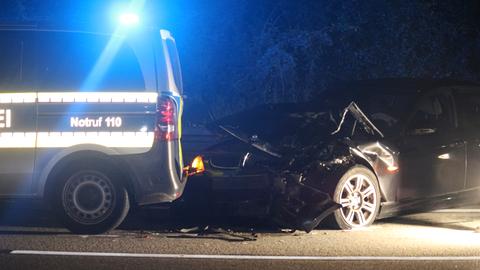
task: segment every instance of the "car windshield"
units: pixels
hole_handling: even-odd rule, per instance
[[[297,104],[292,103],[263,105],[221,119],[218,124],[228,126],[248,136],[256,135],[260,138],[273,143],[281,141],[285,143],[285,138],[293,138],[298,143],[303,144],[323,139],[336,129],[341,120],[344,109],[353,101],[357,104],[375,126],[383,133],[387,135],[398,133],[404,118],[402,112],[412,101],[411,95],[400,92],[388,93],[369,91],[365,93],[340,91],[334,95],[330,93],[322,99],[316,99],[309,102]],[[343,128],[341,134],[348,136],[352,134],[352,128]],[[347,116],[345,126],[352,126],[355,119]]]
[[[372,122],[378,128],[384,133],[389,134],[398,132],[406,118],[405,109],[412,105],[414,97],[410,92],[402,91],[382,91],[374,89],[369,89],[364,91],[360,90],[356,91],[342,91],[325,93],[311,102],[317,106],[318,110],[331,111],[335,118],[338,119],[343,110],[350,102],[354,101]]]
[[[316,139],[321,139],[326,135],[335,130],[336,126],[334,122],[330,120],[330,116],[328,112],[323,112],[311,106],[308,103],[300,104],[287,103],[289,104],[262,105],[243,112],[226,117],[219,120],[217,124],[227,126],[249,136],[255,135],[259,138],[275,144],[280,143],[285,143],[289,144],[293,142],[303,144]]]

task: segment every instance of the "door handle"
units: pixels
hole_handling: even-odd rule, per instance
[[[437,131],[436,130],[435,128],[416,128],[418,129],[414,129],[412,133],[414,135],[426,135],[433,134]]]
[[[450,148],[455,147],[463,146],[465,145],[465,141],[461,140],[455,140],[450,144],[449,145]]]

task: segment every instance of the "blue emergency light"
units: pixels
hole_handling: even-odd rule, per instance
[[[119,15],[118,20],[121,25],[128,26],[135,26],[139,24],[140,20],[138,14],[130,12],[126,12]]]

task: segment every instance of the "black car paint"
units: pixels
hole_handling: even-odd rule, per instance
[[[235,136],[237,140],[228,139],[202,152],[207,162],[207,172],[202,176],[212,180],[212,192],[221,192],[232,189],[236,194],[262,188],[272,193],[266,213],[278,217],[293,227],[309,231],[323,218],[339,207],[327,207],[335,204],[331,200],[337,182],[348,169],[359,164],[371,169],[377,177],[382,197],[382,206],[378,217],[382,218],[407,213],[479,203],[478,195],[480,184],[476,173],[478,169],[467,164],[479,164],[478,135],[464,129],[458,116],[460,109],[456,103],[456,88],[477,87],[468,83],[438,81],[424,82],[408,80],[406,84],[413,88],[406,91],[415,100],[414,109],[406,110],[401,121],[401,128],[395,133],[385,136],[360,109],[356,103],[350,103],[340,115],[340,124],[335,125],[331,136],[324,136],[324,140],[284,151],[278,151],[278,144],[262,142],[264,138],[252,133],[242,134],[242,130],[234,130],[219,121],[222,130]],[[446,95],[451,126],[444,127],[412,126],[412,119],[422,100],[433,95]],[[252,202],[256,198],[236,196],[238,200],[233,200],[229,203],[238,205]],[[349,128],[342,127],[344,117],[348,111],[354,117],[353,123],[346,124]],[[359,123],[370,137],[355,138]],[[312,195],[307,194],[312,191],[322,200],[311,201]],[[398,172],[388,170],[389,165],[400,167]],[[232,177],[242,178],[233,185]],[[264,179],[263,184],[258,186],[257,179]],[[322,205],[313,210],[315,203]],[[255,121],[246,115],[248,121]],[[310,209],[309,213],[305,214],[306,209]],[[348,130],[342,133],[340,129]],[[225,164],[229,159],[231,164]]]
[[[267,206],[266,210],[276,219],[287,225],[307,231],[311,231],[327,216],[341,206],[330,199],[335,187],[330,179],[337,179],[349,168],[356,164],[364,164],[368,166],[386,167],[385,159],[382,159],[386,152],[390,158],[390,162],[395,162],[394,157],[389,149],[377,142],[373,144],[357,145],[351,140],[346,138],[339,140],[332,135],[332,141],[322,143],[316,142],[305,145],[300,149],[279,150],[255,136],[248,136],[239,131],[219,124],[220,129],[232,136],[234,140],[225,142],[208,149],[210,157],[206,159],[206,177],[211,180],[210,185],[213,190],[227,192],[231,190],[243,193],[253,190],[268,190],[267,194],[272,194],[266,201]],[[349,112],[364,130],[371,135],[384,136],[364,114],[353,101],[344,110],[341,121],[337,126],[335,133],[339,132],[343,127],[345,118]],[[229,166],[216,164],[217,160],[221,162],[232,160],[238,162]],[[242,200],[252,201],[252,197],[248,196]],[[229,149],[222,153],[223,148]],[[230,198],[238,196],[231,194]],[[238,155],[243,152],[243,157]]]

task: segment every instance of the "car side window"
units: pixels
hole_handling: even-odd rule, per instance
[[[458,105],[459,111],[459,121],[461,126],[468,129],[480,129],[480,94],[476,93],[472,91],[473,92],[459,92],[456,96],[456,101]]]
[[[33,41],[32,37],[28,31],[0,31],[0,92],[25,91],[32,90],[33,86],[32,77],[33,69],[32,60],[33,62],[32,49],[32,45]]]
[[[451,102],[449,96],[445,95],[430,95],[424,97],[418,102],[414,113],[409,122],[408,128],[410,132],[414,132],[418,130],[424,130],[422,131],[433,133],[439,130],[448,130],[454,128],[454,122],[453,115],[451,107]]]

